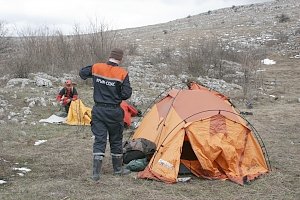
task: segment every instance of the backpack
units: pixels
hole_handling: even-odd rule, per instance
[[[138,138],[130,141],[126,141],[123,145],[123,161],[126,165],[127,164],[132,160],[140,159],[145,158],[149,159],[155,152],[156,150],[156,144],[146,139],[142,138]]]

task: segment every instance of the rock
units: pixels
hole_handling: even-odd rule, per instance
[[[36,103],[34,102],[36,101],[31,101],[33,102],[30,102],[28,106],[30,107],[34,107]]]
[[[19,120],[16,118],[12,118],[11,121],[15,123],[19,123]]]
[[[25,115],[28,115],[32,113],[30,109],[30,107],[25,107],[21,109],[23,110],[25,111],[23,111]]]
[[[11,113],[10,111],[9,116],[13,117],[18,115],[18,113],[12,112]]]
[[[31,122],[30,125],[34,125],[32,126],[36,125],[36,122]]]
[[[53,85],[51,81],[47,79],[39,77],[35,77],[35,82],[37,86],[42,87],[43,86],[48,87],[52,87]]]
[[[42,97],[40,99],[40,104],[45,107],[47,106],[45,99]]]
[[[21,88],[23,88],[30,83],[30,80],[29,79],[19,78],[14,78],[16,79],[11,79],[7,82],[6,87],[9,88],[15,87],[17,85],[21,84]]]
[[[37,105],[46,106],[47,106],[46,101],[44,97],[38,97],[30,98],[26,97],[25,99],[26,100],[24,101],[28,103],[29,101],[29,105],[27,106],[32,107],[34,107],[37,103]]]
[[[0,106],[5,107],[9,106],[8,105],[8,101],[6,100],[0,100]]]

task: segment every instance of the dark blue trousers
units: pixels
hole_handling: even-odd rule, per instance
[[[94,133],[95,138],[93,146],[93,155],[100,155],[104,156],[107,142],[107,136],[109,136],[110,149],[113,156],[119,156],[123,154],[122,145],[123,136],[124,122],[123,123],[124,112],[122,108],[118,106],[119,107],[108,107],[100,106],[102,107],[94,106],[92,110],[92,117],[91,128],[93,135]]]

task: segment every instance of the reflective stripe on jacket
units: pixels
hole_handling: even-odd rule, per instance
[[[118,66],[114,66],[106,63],[97,63],[93,65],[85,67],[80,70],[79,74],[82,79],[93,78],[94,92],[94,99],[95,103],[120,104],[122,100],[125,100],[131,97],[132,91],[130,84],[128,73],[124,68]]]

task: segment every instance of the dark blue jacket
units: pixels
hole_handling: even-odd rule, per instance
[[[81,69],[79,75],[84,81],[88,78],[93,78],[94,93],[93,98],[94,96],[94,102],[97,103],[116,104],[120,104],[122,100],[125,100],[131,97],[132,93],[132,89],[130,83],[128,73],[124,68],[117,66],[115,63],[110,62],[106,63],[97,63],[91,66],[87,66]]]

